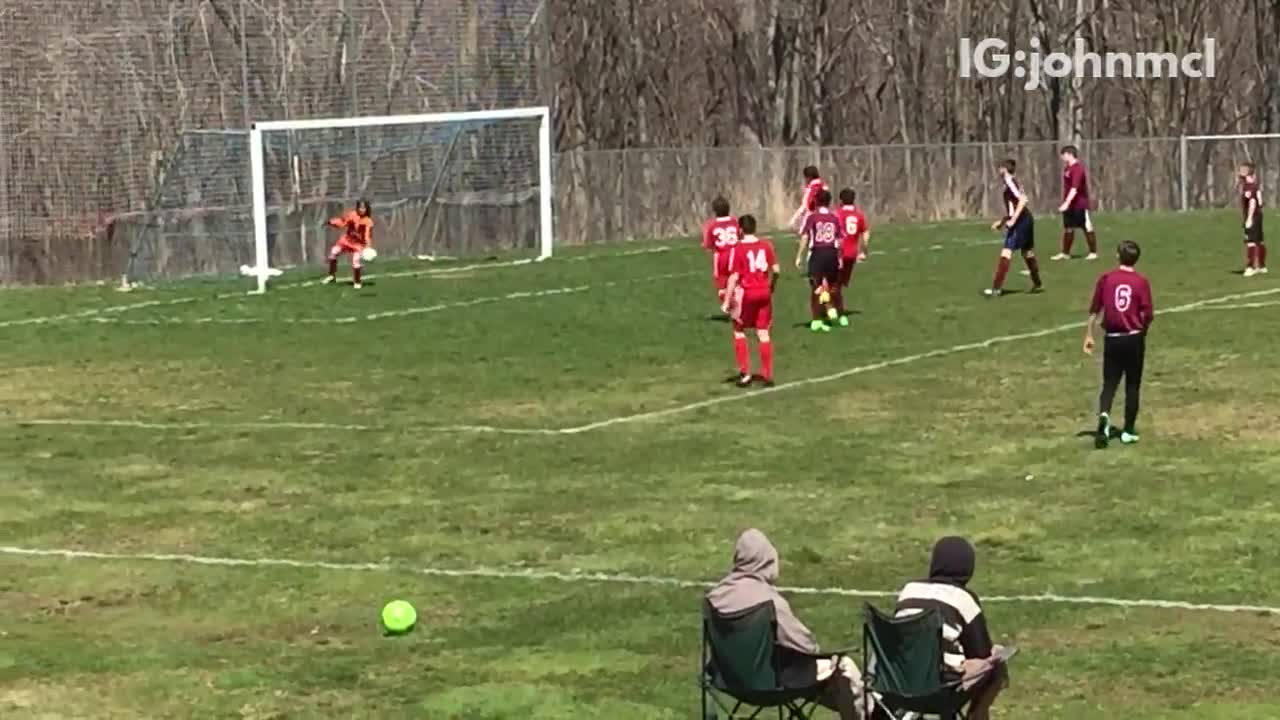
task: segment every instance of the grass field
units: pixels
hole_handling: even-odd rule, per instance
[[[1047,293],[983,301],[998,243],[980,224],[878,227],[873,258],[856,279],[853,327],[820,337],[803,330],[805,291],[793,271],[780,284],[776,391],[741,391],[721,383],[733,365],[728,326],[705,319],[713,304],[703,254],[688,241],[579,252],[536,266],[421,269],[386,265],[365,289],[303,286],[245,298],[234,284],[187,284],[122,294],[99,288],[6,290],[0,301],[0,718],[693,718],[697,713],[698,590],[686,584],[592,579],[597,574],[711,581],[725,572],[737,531],[759,526],[781,549],[783,584],[832,590],[794,595],[796,608],[829,647],[855,643],[862,599],[842,590],[890,591],[925,571],[930,543],[944,532],[970,535],[980,551],[976,582],[997,636],[1023,648],[998,718],[1277,718],[1280,614],[1152,607],[1146,599],[1280,607],[1279,402],[1280,276],[1244,279],[1232,214],[1102,216],[1102,243],[1137,238],[1162,311],[1150,341],[1141,446],[1094,451],[1088,438],[1099,370],[1080,350],[1080,329],[1093,279],[1105,263],[1045,263]],[[381,638],[375,623],[382,603],[399,596],[417,604],[421,626],[407,638]],[[1128,606],[1011,598],[1042,594],[1141,601]],[[23,550],[75,549],[82,557],[22,555]],[[1041,245],[1052,243],[1055,224],[1042,220]]]

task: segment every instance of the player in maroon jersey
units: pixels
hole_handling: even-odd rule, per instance
[[[1084,232],[1089,251],[1088,260],[1097,260],[1097,238],[1090,214],[1091,198],[1087,172],[1083,164],[1079,159],[1079,150],[1074,146],[1068,145],[1063,147],[1060,154],[1063,164],[1063,200],[1059,208],[1063,221],[1062,250],[1053,260],[1070,260],[1075,230],[1079,229]]]
[[[841,325],[847,325],[848,321],[844,301],[844,291],[850,284],[855,265],[865,260],[865,254],[870,235],[869,225],[863,212],[856,204],[856,192],[850,188],[844,188],[839,193],[840,205],[836,212],[844,236],[841,248],[841,262],[838,282],[833,293],[833,299]]]
[[[805,179],[805,184],[802,195],[802,200],[791,220],[791,227],[798,231],[803,227],[804,221],[808,214],[816,210],[818,201],[818,193],[829,188],[822,179],[816,166],[809,165],[803,169],[803,175]]]
[[[730,204],[722,195],[712,200],[711,207],[714,217],[705,222],[703,232],[702,246],[712,255],[712,275],[719,302],[723,303],[725,299],[725,289],[729,273],[728,266],[730,249],[737,243],[740,234],[737,220],[730,215]]]
[[[1262,196],[1255,166],[1251,163],[1244,163],[1239,167],[1240,198],[1243,215],[1243,226],[1246,251],[1246,265],[1242,275],[1246,277],[1267,273],[1266,260],[1266,248],[1263,235]]]
[[[756,236],[756,219],[748,213],[737,220],[744,236],[730,251],[727,297],[722,307],[733,316],[734,349],[739,372],[737,383],[740,387],[748,387],[753,380],[745,330],[754,329],[758,340],[758,352],[761,369],[760,378],[766,386],[773,386],[773,348],[770,335],[772,316],[772,296],[780,270],[772,242]]]
[[[997,166],[997,172],[1002,181],[1002,193],[1005,215],[993,224],[992,229],[1005,229],[1004,244],[1000,254],[992,285],[983,293],[989,298],[999,297],[1003,292],[1003,285],[1009,269],[1014,251],[1018,251],[1023,258],[1032,280],[1032,292],[1038,292],[1043,288],[1037,259],[1034,252],[1034,220],[1028,206],[1029,199],[1016,178],[1016,161],[1007,158]]]
[[[1105,334],[1103,369],[1103,384],[1099,400],[1099,414],[1095,444],[1099,449],[1107,447],[1111,434],[1110,414],[1112,403],[1121,379],[1125,381],[1125,415],[1121,441],[1128,445],[1139,441],[1136,427],[1145,357],[1145,343],[1147,332],[1154,319],[1154,304],[1149,280],[1135,270],[1140,254],[1140,247],[1132,241],[1125,241],[1117,248],[1119,267],[1103,274],[1097,281],[1091,303],[1083,347],[1085,354],[1092,354],[1095,348],[1094,329],[1100,324]]]
[[[832,303],[831,291],[839,285],[840,259],[840,248],[844,233],[838,216],[830,210],[832,196],[828,189],[819,190],[815,200],[816,208],[807,217],[801,230],[795,266],[800,269],[804,264],[806,252],[808,256],[808,273],[811,287],[810,304],[812,319],[809,327],[816,332],[829,332],[831,328],[827,321],[844,320],[843,325],[848,325],[847,318],[842,318]]]

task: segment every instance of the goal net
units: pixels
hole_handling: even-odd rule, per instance
[[[1280,187],[1280,134],[1238,134],[1240,135],[1184,136],[1179,144],[1181,209],[1228,207],[1238,203],[1238,168],[1243,163],[1254,163],[1260,176],[1262,191],[1265,199],[1270,188]]]
[[[249,133],[254,259],[242,271],[257,278],[259,292],[280,269],[323,263],[337,232],[326,227],[325,221],[364,198],[371,203],[375,222],[374,239],[380,260],[497,257],[517,259],[546,259],[552,253],[552,220],[550,126],[547,107],[474,112],[257,123]]]

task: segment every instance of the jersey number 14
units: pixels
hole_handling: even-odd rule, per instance
[[[766,254],[763,249],[757,249],[746,253],[749,270],[755,273],[763,273],[768,272],[769,268]]]

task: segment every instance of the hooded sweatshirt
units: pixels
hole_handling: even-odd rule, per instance
[[[976,554],[972,545],[962,537],[944,537],[935,544],[932,554],[928,579],[909,583],[899,593],[896,611],[896,617],[907,617],[931,610],[937,610],[942,617],[946,664],[959,672],[966,658],[984,659],[991,655],[993,648],[986,622],[979,600],[967,587],[975,572]]]
[[[735,546],[732,571],[707,593],[707,599],[716,611],[723,614],[732,614],[771,600],[775,609],[778,645],[801,653],[817,654],[819,649],[812,632],[796,618],[788,602],[775,588],[779,572],[779,555],[762,531],[750,529],[740,535]]]

